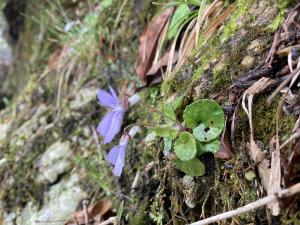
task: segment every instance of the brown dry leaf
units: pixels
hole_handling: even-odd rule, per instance
[[[136,73],[142,81],[143,82],[147,84],[147,79],[146,77],[147,73],[151,67],[153,60],[155,56],[156,49],[160,35],[162,32],[167,22],[174,11],[174,7],[171,7],[167,8],[150,23],[146,29],[142,34],[140,38],[139,55],[137,61]]]
[[[164,55],[157,63],[153,64],[149,70],[146,75],[147,80],[149,80],[148,83],[150,85],[157,83],[159,83],[162,79],[162,73],[164,73],[168,64],[169,56],[170,58],[170,51],[167,52],[166,51]],[[176,63],[178,59],[179,53],[178,55],[178,51],[175,51],[173,57],[173,59],[172,64]]]
[[[226,124],[227,124],[227,120],[226,118],[225,127],[225,128],[222,134],[220,144],[220,150],[216,153],[216,157],[221,158],[219,159],[227,160],[231,158],[232,158],[233,154],[232,151],[232,147],[229,140],[228,131]]]
[[[95,217],[95,216],[99,215],[103,216],[104,215],[111,209],[112,205],[111,201],[109,200],[104,200],[100,201],[96,203],[90,208],[88,210],[89,214],[91,217]]]
[[[89,220],[91,220],[92,218],[93,221],[100,218],[101,219],[111,208],[112,204],[110,200],[103,200],[99,201],[89,207],[88,206],[87,212]],[[85,225],[86,212],[83,210],[79,210],[81,211],[77,211],[72,215],[72,219],[71,219],[64,223],[64,225]]]

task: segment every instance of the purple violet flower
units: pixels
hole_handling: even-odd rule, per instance
[[[131,138],[138,132],[139,128],[140,127],[135,126],[134,127],[133,126],[127,135],[127,133],[123,135],[119,143],[119,145],[113,147],[109,152],[107,156],[107,160],[110,164],[114,165],[113,174],[118,177],[120,177],[121,174],[125,164],[125,156],[126,148]]]
[[[124,115],[127,109],[127,102],[125,98],[120,102],[114,90],[110,87],[110,93],[106,92],[107,91],[100,90],[98,93],[98,100],[100,104],[101,105],[108,108],[110,110],[101,121],[97,128],[97,130],[104,138],[104,142],[102,143],[106,144],[112,141],[112,140],[120,131],[123,120]]]
[[[140,99],[138,95],[134,95],[128,99],[127,97],[121,97],[120,101],[119,99],[112,87],[109,87],[110,91],[110,93],[107,92],[103,90],[99,90],[97,97],[100,105],[108,108],[109,110],[98,126],[97,129],[100,135],[104,137],[104,141],[103,144],[106,144],[112,141],[113,138],[120,132],[122,123],[123,121],[124,115],[129,106],[130,104],[130,106],[134,104],[140,100],[138,99]]]

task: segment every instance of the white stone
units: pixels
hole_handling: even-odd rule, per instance
[[[51,183],[52,183],[56,180],[59,175],[65,172],[69,169],[70,165],[70,159],[71,155],[70,146],[69,142],[57,142],[52,145],[51,145],[37,162],[36,164],[38,167],[40,173],[37,178],[38,183],[39,182],[43,182],[47,181]]]

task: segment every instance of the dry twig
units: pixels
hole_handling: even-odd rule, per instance
[[[292,196],[298,193],[300,193],[300,183],[298,183],[286,189],[281,190],[276,193],[267,196],[249,204],[239,208],[235,210],[229,211],[212,217],[190,224],[191,225],[204,225],[209,224],[237,216],[239,215],[264,206],[272,202],[280,200],[280,199]]]

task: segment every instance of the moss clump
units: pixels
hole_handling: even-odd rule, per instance
[[[236,11],[235,11],[226,25],[221,35],[221,39],[220,37],[221,42],[224,42],[234,35],[235,33],[244,23],[237,22],[243,17],[244,19],[246,18],[251,19],[248,15],[247,17],[247,13],[249,9],[256,1],[257,0],[239,0],[235,3],[236,5]]]
[[[283,22],[285,18],[286,14],[286,10],[293,1],[291,0],[278,0],[276,1],[276,5],[279,11],[276,17],[273,21],[266,29],[272,32],[276,31]]]
[[[135,212],[130,211],[128,216],[129,220],[128,224],[135,225],[144,225],[151,224],[151,220],[150,220],[147,208],[148,206],[147,201],[144,201],[140,202],[136,202],[136,205],[138,205],[138,210]]]
[[[265,94],[258,97],[254,99],[253,106],[253,120],[254,134],[256,139],[261,141],[267,146],[272,138],[276,132],[276,116],[277,108],[280,100],[279,96],[273,103],[269,105],[266,100],[269,95]],[[282,137],[290,134],[296,121],[296,117],[293,115],[287,115],[283,114],[280,120],[280,128],[279,126],[280,131],[279,135]]]

